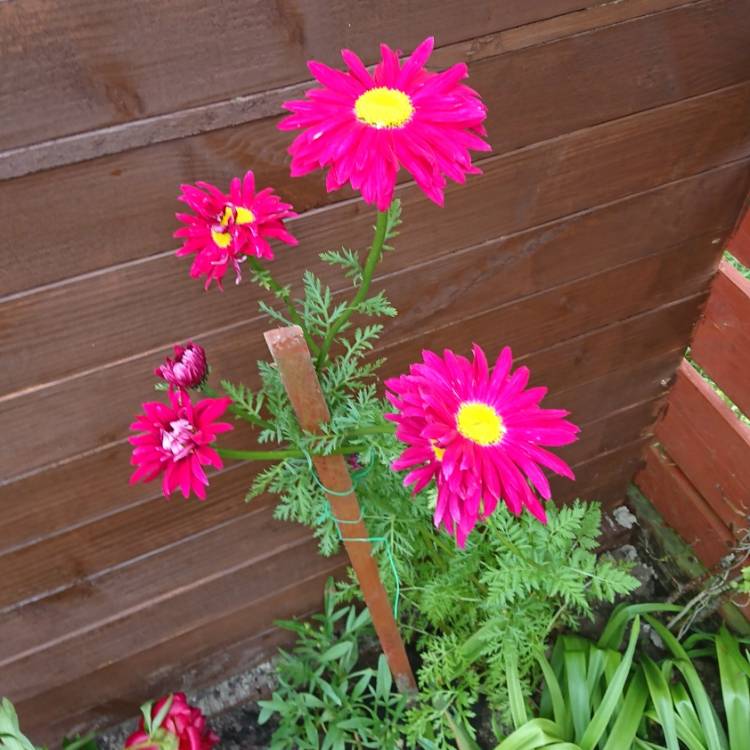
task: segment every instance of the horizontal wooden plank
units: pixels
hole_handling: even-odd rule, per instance
[[[167,547],[150,556],[96,577],[62,594],[40,600],[5,615],[0,623],[5,643],[15,646],[3,655],[0,682],[4,694],[22,700],[43,688],[47,690],[107,665],[115,657],[121,659],[213,621],[254,602],[289,584],[304,571],[305,575],[339,566],[342,559],[322,559],[317,553],[317,544],[303,526],[271,520],[271,509],[266,509]],[[49,663],[42,681],[40,672],[29,668],[41,660]],[[49,619],[63,612],[63,619]],[[267,613],[269,626],[274,614]],[[138,626],[148,621],[148,629]]]
[[[405,251],[390,254],[386,271],[518,231],[710,168],[732,155],[738,158],[750,154],[750,83],[631,117],[485,161],[485,174],[475,180],[471,190],[451,191],[448,208],[440,209],[416,194],[413,185],[400,190],[407,220],[398,243]],[[202,330],[236,324],[242,314],[232,294],[202,294],[198,285],[187,278],[186,264],[159,257],[6,299],[0,306],[0,345],[6,355],[0,365],[3,393],[26,388],[125,357],[132,357],[135,345],[143,350],[159,347],[186,334],[195,334],[195,318],[202,320]],[[366,244],[371,218],[358,201],[315,212],[299,220],[297,225],[302,241],[301,249],[285,252],[273,268],[284,282],[297,280],[299,263],[307,250],[346,244],[358,247]],[[134,311],[148,310],[148,326]],[[319,266],[311,257],[305,265],[314,270]],[[63,352],[57,344],[63,336],[68,348]],[[255,295],[244,290],[249,305]]]
[[[681,0],[631,0],[627,3],[596,5],[570,13],[437,48],[430,63],[440,69],[463,59],[470,63],[537,45],[549,46],[561,38],[574,36],[563,48],[541,52],[541,57],[564,59],[568,76],[561,76],[561,68],[547,64],[546,78],[534,77],[541,61],[534,57],[521,63],[516,56],[508,64],[510,76],[497,78],[494,86],[486,87],[479,76],[473,82],[493,110],[505,99],[503,123],[521,120],[510,99],[520,90],[526,91],[522,104],[527,109],[529,96],[540,95],[529,130],[518,129],[518,146],[538,140],[538,132],[547,134],[602,121],[607,111],[614,117],[737,82],[744,74],[742,52],[749,31],[736,11],[740,0],[686,4]],[[309,81],[149,117],[10,150],[0,153],[0,180],[37,171],[253,121],[278,114],[283,100],[301,97]],[[570,128],[560,112],[554,117],[539,118],[542,111],[560,104],[573,116],[574,127]],[[513,77],[521,70],[542,88],[513,86]],[[490,128],[490,138],[498,151],[505,138],[505,125]],[[634,21],[625,30],[606,28],[624,21]],[[617,79],[621,85],[604,89],[599,82]],[[647,70],[649,87],[638,85]],[[658,13],[684,5],[672,13]],[[593,69],[599,74],[586,80]],[[606,38],[597,32],[607,29]],[[722,40],[721,50],[713,49]]]
[[[746,266],[750,267],[750,211],[746,210],[742,219],[729,243],[729,250],[738,260]]]
[[[665,252],[636,260],[594,275],[498,305],[505,295],[496,291],[498,260],[513,261],[497,254],[494,247],[482,248],[471,256],[449,255],[424,267],[388,276],[384,283],[391,299],[402,314],[388,329],[388,341],[408,341],[416,331],[431,330],[433,341],[437,331],[455,320],[455,300],[461,300],[460,343],[457,348],[465,348],[469,340],[484,330],[505,331],[504,341],[522,355],[706,289],[718,249],[713,233],[684,242]],[[131,387],[133,362],[93,373],[6,401],[7,423],[16,436],[10,450],[0,458],[0,474],[7,477],[126,436],[128,421],[139,401],[148,397],[147,385],[139,392]],[[252,362],[266,358],[266,349],[259,332],[268,325],[262,317],[251,325],[258,333],[248,340],[241,359],[249,366],[227,370],[225,357],[232,357],[239,337],[235,328],[221,335],[218,347],[211,345],[209,352],[217,373],[243,377],[252,385],[257,378]],[[37,426],[39,414],[56,414],[54,421],[46,417],[47,430],[40,436]],[[80,426],[76,439],[65,439],[72,419]],[[616,291],[632,283],[634,294],[620,296]],[[402,351],[411,359],[416,350],[405,345]],[[519,285],[528,284],[523,275],[513,273]],[[518,265],[533,265],[533,259],[524,258]],[[95,401],[97,408],[81,407]],[[520,243],[515,252],[520,252],[526,243]],[[155,365],[150,357],[149,370]]]
[[[0,486],[0,506],[4,507],[0,519],[0,555],[30,544],[36,544],[42,539],[138,506],[164,502],[157,487],[153,485],[128,486],[130,445],[120,443],[33,475],[10,485]],[[608,373],[592,381],[580,381],[578,372],[561,372],[558,382],[547,383],[553,388],[544,402],[552,407],[567,408],[576,423],[581,424],[600,418],[606,414],[657,396],[666,388],[682,352],[680,348],[656,357],[630,364],[623,369]],[[153,525],[160,527],[172,517],[171,508],[160,508]],[[126,526],[140,537],[139,522],[130,520]],[[150,518],[153,511],[149,508],[138,515]]]
[[[275,118],[136,150],[0,184],[0,222],[6,229],[6,243],[15,250],[12,268],[0,269],[0,294],[13,293],[171,248],[177,185],[202,179],[224,184],[251,165],[261,184],[272,184],[302,212],[352,193],[326,195],[321,174],[290,180],[286,150],[290,136],[275,129]],[[734,7],[745,0],[712,1],[544,45],[474,62],[471,81],[486,98],[490,110],[489,139],[497,154],[547,138],[736,83],[746,77],[747,13],[738,21]],[[103,227],[118,227],[107,233],[107,242],[101,242]],[[31,221],[36,228],[31,238],[27,227]],[[543,160],[547,165],[556,163],[553,156]]]
[[[750,315],[750,281],[724,260],[712,286],[707,307],[696,330],[691,346],[691,354],[696,361],[745,414],[750,414]]]
[[[243,606],[212,622],[178,634],[168,640],[102,667],[90,675],[79,677],[52,689],[40,682],[38,694],[16,704],[24,724],[35,741],[54,743],[62,736],[93,731],[137,715],[139,705],[154,696],[177,690],[192,690],[210,685],[258,664],[274,655],[278,647],[292,642],[287,632],[269,626],[272,620],[304,615],[321,610],[323,585],[330,575],[341,575],[343,568],[338,560],[318,560],[305,567],[303,574],[290,579],[288,584],[247,606]]]
[[[644,437],[589,460],[583,464],[575,467],[576,481],[572,482],[556,476],[551,482],[554,500],[559,503],[567,503],[577,498],[587,501],[596,501],[601,503],[604,510],[609,510],[623,503],[626,491],[632,479],[643,463],[643,448],[649,441],[650,437]]]
[[[581,424],[581,438],[577,442],[559,449],[556,452],[571,465],[581,464],[597,456],[604,454],[635,441],[652,433],[657,413],[663,405],[662,396],[647,400],[624,407],[588,423]]]
[[[654,506],[669,526],[673,528],[693,549],[700,561],[709,568],[719,563],[722,557],[727,554],[734,541],[731,531],[690,482],[685,475],[669,456],[656,445],[649,445],[645,452],[645,465],[635,478],[635,483]]]
[[[92,0],[80,0],[60,6],[44,7],[32,4],[4,4],[0,9],[0,46],[6,51],[0,87],[0,108],[6,115],[0,148],[8,148],[268,89],[308,78],[305,62],[311,57],[335,64],[341,46],[358,50],[368,62],[375,61],[380,40],[408,50],[432,33],[443,45],[585,7],[583,0],[511,0],[500,5],[486,5],[468,14],[460,4],[437,7],[423,0],[406,5],[390,0],[379,5],[375,13],[369,5],[309,0],[295,6],[230,0],[209,6],[194,0],[176,5],[157,6],[147,0],[116,0],[104,8]]]
[[[750,428],[739,420],[715,391],[700,376],[690,364],[684,362],[680,365],[676,382],[669,399],[669,407],[663,420],[657,427],[656,435],[666,451],[696,489],[730,529],[744,528],[750,507]]]
[[[267,498],[248,505],[243,500],[255,473],[255,466],[234,464],[230,469],[212,477],[210,501],[184,500],[180,494],[169,502],[158,496],[146,502],[132,505],[122,512],[108,515],[87,524],[80,524],[65,533],[55,528],[50,536],[1,557],[4,581],[0,597],[0,611],[19,606],[27,601],[75,587],[103,572],[180,541],[192,535],[198,535],[237,518],[251,515],[269,504]],[[151,492],[157,491],[158,487],[152,485]]]

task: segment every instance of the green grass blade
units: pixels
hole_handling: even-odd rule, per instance
[[[648,691],[642,671],[638,669],[629,684],[622,707],[618,714],[603,750],[629,750],[632,746],[643,717],[648,695]]]
[[[700,736],[694,732],[692,728],[678,715],[676,717],[676,727],[679,739],[684,743],[688,750],[707,750],[707,747]]]
[[[551,665],[543,654],[539,654],[537,659],[543,674],[545,682],[545,692],[552,708],[552,713],[554,720],[562,730],[562,735],[566,738],[571,738],[573,730],[571,714],[565,702],[560,684]]]
[[[452,712],[448,711],[445,715],[447,721],[455,737],[458,750],[481,750],[480,746],[471,737],[468,730],[453,716]]]
[[[750,745],[750,692],[746,675],[739,664],[743,659],[740,653],[738,644],[726,628],[722,626],[715,639],[716,651],[719,667],[722,698],[726,716],[730,750],[743,750]]]
[[[678,605],[650,603],[619,605],[614,610],[597,643],[599,648],[616,650],[621,646],[628,620],[638,615],[644,615],[656,612],[677,612],[683,608]]]
[[[603,735],[614,712],[620,700],[625,683],[632,664],[633,657],[640,629],[640,617],[636,614],[632,626],[628,646],[624,656],[614,675],[612,680],[608,686],[600,705],[579,742],[583,750],[593,750]]]
[[[675,664],[684,677],[700,720],[701,726],[708,750],[724,750],[724,746],[720,739],[720,735],[717,725],[714,711],[701,679],[684,648],[670,631],[660,622],[646,615],[647,620],[676,659]]]
[[[660,725],[664,734],[667,750],[679,750],[675,721],[675,713],[672,698],[667,681],[658,666],[648,656],[644,655],[641,664],[648,688],[652,703],[657,713]]]
[[[588,692],[586,686],[586,654],[579,641],[568,637],[564,637],[564,646],[563,659],[568,705],[571,713],[574,732],[574,738],[577,742],[583,735],[590,721],[591,715],[591,707]]]
[[[539,748],[545,748],[554,743],[564,742],[561,732],[560,727],[550,720],[538,718],[531,720],[510,735],[497,746],[495,750],[535,750]]]
[[[528,721],[528,718],[523,691],[519,676],[517,655],[512,649],[507,648],[505,656],[506,675],[506,679],[509,697],[509,706],[514,728],[518,729]]]

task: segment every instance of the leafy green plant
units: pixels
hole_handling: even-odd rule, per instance
[[[291,653],[282,651],[277,667],[278,685],[270,700],[260,701],[261,711],[259,722],[263,724],[276,714],[279,723],[271,741],[271,750],[341,750],[371,748],[390,750],[401,746],[406,699],[396,691],[384,656],[380,656],[377,668],[359,667],[361,644],[365,638],[374,636],[368,610],[358,612],[353,605],[342,606],[333,586],[328,586],[324,612],[312,618],[313,624],[287,620],[277,624],[297,634],[297,641]]]
[[[6,697],[0,701],[0,750],[43,750],[38,748],[21,732],[17,714],[13,705]],[[95,738],[91,735],[84,737],[78,737],[73,739],[65,738],[62,742],[62,750],[97,750]]]
[[[742,643],[723,626],[715,633],[695,633],[681,643],[653,613],[678,611],[679,606],[666,604],[646,604],[617,607],[597,643],[570,634],[558,637],[549,661],[542,653],[537,655],[544,679],[536,715],[530,719],[527,705],[522,699],[517,671],[509,664],[510,711],[515,729],[494,750],[595,750],[745,750],[750,740],[750,656],[742,651]],[[641,615],[663,643],[668,653],[658,662],[637,649]],[[705,677],[717,674],[720,700],[713,699]],[[462,726],[463,750],[479,750]],[[621,642],[632,619],[625,649],[620,651]]]
[[[558,627],[575,628],[581,617],[591,615],[594,602],[611,600],[634,589],[639,584],[627,571],[629,566],[595,554],[600,527],[599,505],[579,502],[559,509],[547,504],[547,526],[526,514],[518,518],[500,508],[470,537],[464,550],[456,548],[452,541],[433,529],[428,522],[429,508],[408,498],[403,505],[389,513],[375,513],[367,521],[372,532],[390,540],[400,581],[402,630],[414,643],[422,660],[418,675],[422,701],[409,713],[409,738],[427,748],[452,748],[452,722],[469,728],[478,701],[487,702],[500,721],[508,718],[508,664],[514,665],[520,696],[528,697],[540,673],[536,658]],[[378,490],[378,507],[388,508],[404,496],[397,488],[385,485]],[[382,577],[393,591],[396,585],[387,560],[382,559]]]

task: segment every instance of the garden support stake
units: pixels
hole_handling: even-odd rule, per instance
[[[382,648],[399,690],[403,693],[416,692],[416,683],[388,597],[380,577],[377,563],[372,554],[368,531],[361,517],[361,510],[353,489],[349,494],[326,494],[335,518],[340,520],[339,529],[350,560],[356,574]],[[314,433],[319,431],[320,425],[330,420],[330,414],[321,389],[309,350],[300,327],[290,326],[267,331],[264,336],[300,425],[304,430]],[[314,467],[323,486],[331,489],[335,493],[344,493],[353,486],[345,458],[341,455],[326,456],[313,456]]]

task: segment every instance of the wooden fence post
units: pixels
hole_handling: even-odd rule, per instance
[[[364,541],[369,535],[361,516],[358,500],[353,491],[345,495],[326,493],[335,519],[340,520],[339,529],[347,552],[358,579],[378,637],[399,691],[407,693],[416,691],[416,683],[388,597],[380,577],[377,563],[373,557],[369,541]],[[321,424],[330,421],[330,416],[308,348],[301,330],[297,325],[267,331],[264,335],[266,342],[279,371],[281,379],[302,428],[309,432],[318,432]],[[313,463],[322,484],[336,493],[343,493],[352,488],[352,480],[343,455],[313,456]]]

